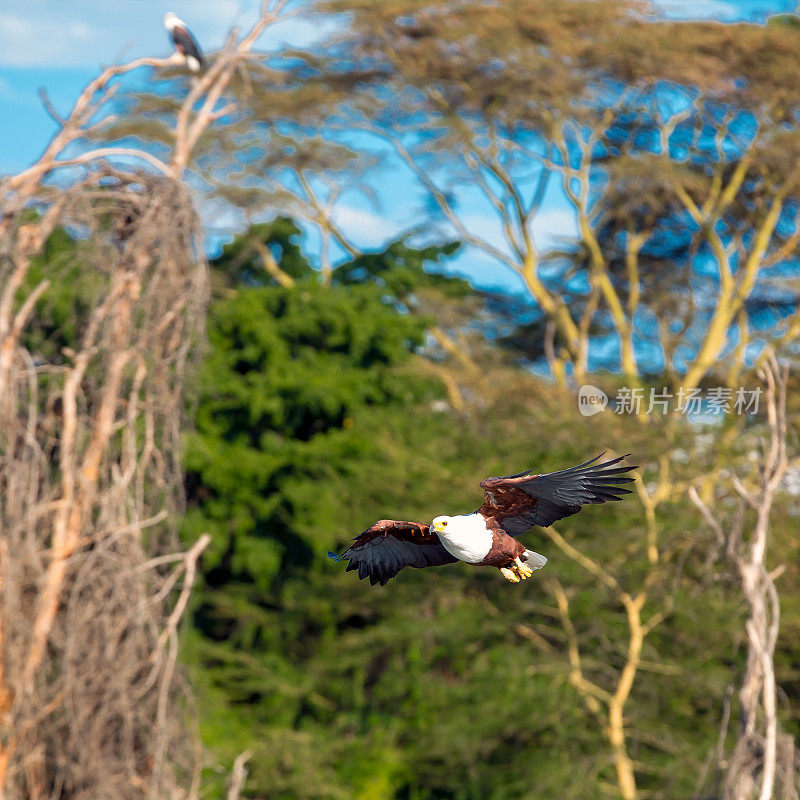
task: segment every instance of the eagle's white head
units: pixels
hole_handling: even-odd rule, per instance
[[[431,530],[436,533],[446,533],[448,526],[452,524],[454,520],[452,516],[442,515],[444,516],[439,516],[434,519],[431,524]]]
[[[184,22],[172,12],[167,12],[164,18],[164,25],[167,30],[171,32],[176,27],[186,27]]]

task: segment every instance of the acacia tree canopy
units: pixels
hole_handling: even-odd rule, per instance
[[[347,22],[314,57],[310,82],[332,82],[340,105],[324,122],[330,129],[363,130],[387,143],[428,193],[442,221],[464,241],[517,273],[551,325],[557,375],[568,365],[578,377],[588,369],[590,330],[610,329],[619,352],[616,366],[631,378],[666,363],[677,384],[694,385],[708,374],[722,353],[743,351],[756,334],[776,343],[789,340],[800,322],[783,287],[776,295],[775,284],[796,255],[800,140],[796,126],[797,30],[787,25],[763,26],[657,20],[648,3],[568,0],[520,0],[494,5],[472,0],[446,5],[418,0],[389,0],[381,3],[331,1],[319,3],[325,13],[347,12]],[[553,254],[534,228],[548,191],[571,210],[577,231],[575,246]],[[464,206],[479,199],[494,222],[476,226]],[[763,315],[765,298],[774,313]]]

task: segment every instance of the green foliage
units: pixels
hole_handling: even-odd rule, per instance
[[[311,266],[298,241],[302,233],[295,221],[285,217],[279,217],[270,222],[251,225],[247,232],[234,238],[231,242],[224,245],[221,254],[213,263],[215,276],[224,278],[228,286],[252,286],[263,285],[269,281],[258,246],[262,244],[269,248],[272,255],[280,265],[283,272],[293,279],[309,278]]]
[[[779,14],[775,15],[771,15],[767,20],[767,26],[773,26],[784,27],[792,29],[800,28],[800,17],[796,14]]]
[[[350,285],[371,282],[383,287],[389,296],[403,301],[415,292],[426,289],[434,289],[446,297],[461,298],[472,296],[473,290],[466,281],[424,270],[425,265],[454,254],[460,245],[456,242],[413,249],[401,240],[390,244],[384,251],[377,253],[364,253],[341,265],[334,272],[333,282],[343,285]]]
[[[37,303],[35,316],[23,332],[22,342],[35,357],[55,364],[61,360],[63,347],[73,347],[78,343],[94,301],[103,289],[106,278],[96,270],[90,268],[95,250],[90,242],[75,238],[62,228],[56,228],[46,240],[41,252],[33,256],[20,293],[20,297],[28,297],[33,288],[46,279],[51,285]]]
[[[619,416],[581,419],[552,387],[520,372],[493,366],[493,402],[464,418],[452,414],[414,353],[429,322],[413,313],[415,292],[432,292],[444,302],[467,302],[462,284],[425,273],[421,265],[443,253],[414,250],[401,243],[338,267],[326,287],[294,246],[300,233],[287,220],[256,230],[295,285],[279,287],[256,259],[232,268],[242,243],[234,241],[216,264],[223,287],[210,312],[208,353],[199,377],[199,405],[187,455],[190,508],[186,525],[187,537],[207,529],[215,542],[205,558],[186,653],[201,700],[205,743],[223,764],[245,749],[253,751],[246,794],[255,797],[346,800],[509,800],[522,797],[584,798],[616,781],[602,732],[569,682],[561,632],[547,590],[547,571],[525,585],[509,586],[492,572],[456,565],[431,571],[405,570],[384,589],[372,588],[324,556],[381,516],[426,520],[439,513],[469,512],[480,503],[479,479],[533,465],[554,470],[624,441],[642,463],[655,464],[663,446],[663,433]],[[639,774],[641,790],[655,797],[690,796],[702,761],[716,740],[721,702],[740,652],[730,647],[741,627],[739,612],[723,586],[707,584],[703,559],[685,538],[697,525],[695,511],[678,499],[664,514],[664,536],[685,554],[675,613],[647,642],[643,666],[627,709],[631,756],[648,767]],[[585,649],[587,671],[603,686],[624,661],[627,627],[616,603],[593,578],[532,533],[527,541],[550,557],[549,571],[570,589],[572,618]],[[635,586],[651,567],[640,554],[645,531],[640,505],[633,501],[587,510],[560,527],[562,534]],[[681,444],[692,449],[692,430]]]
[[[243,601],[250,588],[231,584],[212,589],[238,624],[216,639],[192,633],[193,656],[202,666],[208,740],[227,763],[245,746],[254,751],[249,788],[252,796],[287,798],[453,798],[586,797],[599,782],[614,783],[605,743],[570,685],[543,573],[521,590],[506,584],[494,573],[457,565],[433,571],[405,570],[384,589],[375,589],[320,557],[289,573],[254,605]],[[421,402],[399,414],[390,408],[359,416],[353,429],[370,444],[331,474],[329,491],[318,497],[330,509],[329,527],[308,532],[309,537],[336,537],[342,546],[348,537],[382,515],[425,520],[442,511],[469,511],[479,503],[478,480],[485,475],[537,463],[544,469],[572,463],[600,446],[629,438],[623,423],[577,422],[544,397],[539,410],[518,395],[472,420],[461,420]],[[663,797],[689,795],[700,763],[716,737],[721,698],[730,679],[731,636],[740,621],[724,591],[697,590],[693,577],[682,591],[679,612],[649,644],[645,656],[657,669],[642,672],[628,712],[634,730],[633,755],[654,769],[642,786]],[[548,566],[564,584],[574,588],[573,617],[587,648],[588,667],[601,680],[622,662],[627,631],[616,606],[588,575],[533,534],[526,539],[552,559]],[[639,507],[632,502],[586,511],[561,531],[596,558],[617,564],[645,536]],[[697,523],[683,503],[670,510],[669,536],[677,536]],[[658,452],[658,436],[631,444],[645,462]],[[537,630],[551,643],[552,652],[543,652],[523,634]],[[647,566],[631,560],[625,569],[632,583]],[[699,561],[689,560],[690,570],[700,569]]]
[[[381,275],[391,275],[391,283],[412,287],[413,277],[401,278],[400,258],[409,260],[408,276],[424,263],[452,251],[452,247],[417,250],[396,242],[381,259],[375,256],[362,277],[358,268],[341,268],[332,287],[323,285],[294,241],[300,232],[290,220],[280,219],[269,225],[258,226],[226,247],[214,266],[234,290],[212,303],[208,321],[209,351],[199,375],[199,393],[194,432],[188,437],[186,461],[190,506],[186,525],[190,535],[209,528],[215,542],[205,560],[211,582],[235,579],[252,585],[257,593],[269,588],[281,568],[305,567],[334,543],[330,531],[336,520],[327,497],[334,476],[371,446],[353,425],[373,409],[403,406],[437,394],[436,386],[400,370],[415,348],[424,342],[425,320],[397,309]],[[289,288],[275,284],[255,258],[254,240],[268,245],[281,269],[296,282]]]

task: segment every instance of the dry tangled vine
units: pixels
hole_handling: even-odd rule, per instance
[[[3,346],[0,376],[0,492],[3,674],[1,697],[3,740],[0,764],[7,797],[95,796],[100,789],[119,797],[164,796],[186,779],[179,770],[191,770],[192,752],[186,754],[181,716],[172,711],[182,690],[174,679],[176,621],[169,618],[172,586],[195,562],[179,553],[180,567],[149,559],[176,548],[173,532],[180,501],[179,442],[184,369],[204,303],[206,274],[200,250],[198,222],[187,191],[175,182],[138,172],[123,173],[106,166],[96,169],[69,188],[38,222],[9,226],[1,258]],[[85,291],[86,315],[76,321],[79,346],[49,355],[36,349],[47,344],[30,300],[66,284],[73,269],[91,273]],[[19,304],[29,276],[21,273],[55,226],[80,232],[75,252],[47,266],[48,275]]]

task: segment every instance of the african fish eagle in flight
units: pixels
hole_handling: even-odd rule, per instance
[[[172,12],[168,12],[164,18],[164,25],[168,32],[178,54],[182,56],[186,65],[191,72],[198,73],[204,64],[204,59],[197,43],[189,31],[185,23]]]
[[[546,527],[558,520],[576,514],[584,504],[595,504],[618,500],[631,491],[617,486],[634,480],[624,475],[636,466],[616,466],[625,456],[599,463],[602,454],[582,464],[564,470],[538,475],[531,474],[531,470],[504,477],[490,477],[480,482],[485,494],[483,505],[472,514],[453,516],[437,516],[430,525],[408,521],[380,520],[361,533],[341,556],[327,553],[335,561],[349,559],[347,571],[357,569],[360,580],[369,577],[372,586],[378,582],[383,585],[406,566],[421,568],[462,561],[472,565],[497,567],[507,580],[516,583],[529,577],[548,562],[545,557],[526,548],[514,538],[536,525]]]

